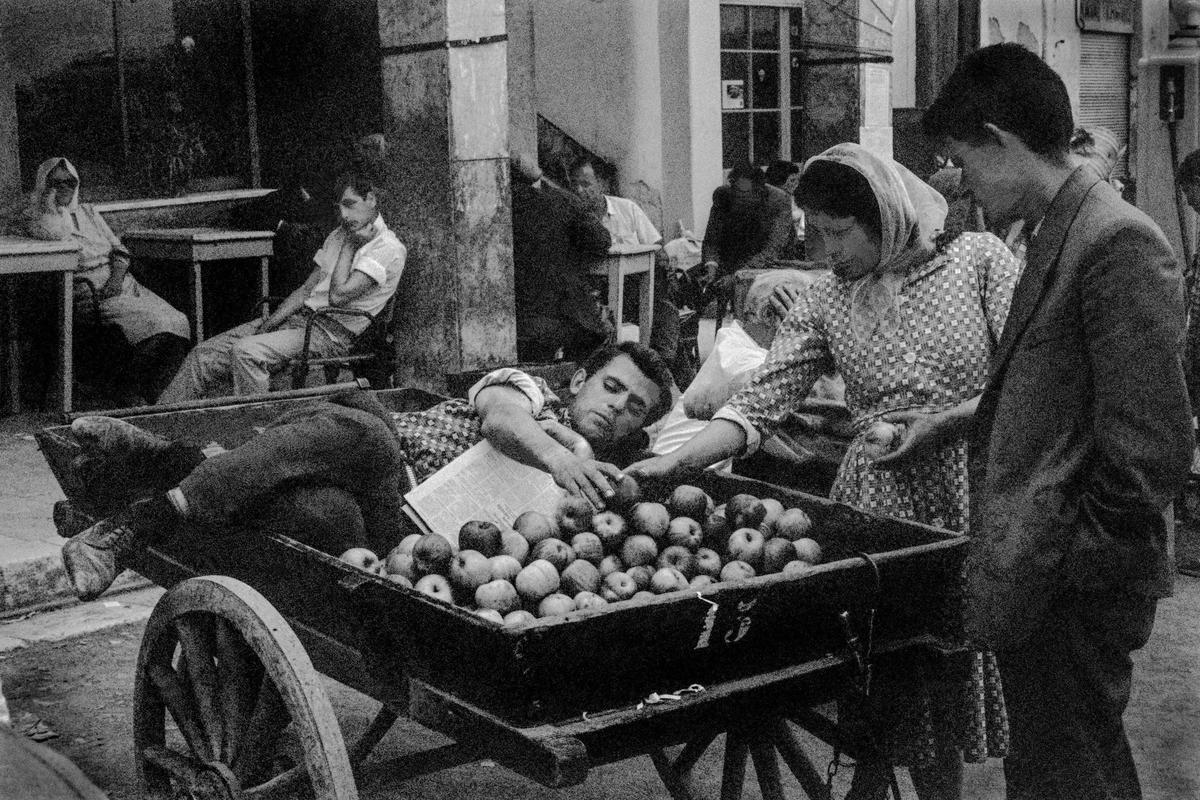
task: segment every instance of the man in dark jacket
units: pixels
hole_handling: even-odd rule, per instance
[[[1172,589],[1170,503],[1184,484],[1192,448],[1190,413],[1180,356],[1185,316],[1181,271],[1162,231],[1090,170],[1074,167],[1067,151],[1073,127],[1068,95],[1062,80],[1035,55],[1013,43],[983,48],[963,60],[923,119],[924,130],[962,167],[964,185],[996,222],[1023,220],[1031,234],[1027,261],[990,368],[989,382],[970,421],[971,546],[967,560],[968,633],[998,651],[1012,730],[1011,756],[1004,763],[1009,800],[1133,800],[1142,794],[1121,719],[1131,691],[1131,652],[1145,645],[1152,628],[1157,600]]]
[[[560,349],[565,359],[578,360],[606,340],[608,332],[598,302],[588,289],[587,270],[589,259],[607,254],[613,240],[597,214],[588,213],[575,195],[549,184],[531,156],[519,155],[512,161],[512,212],[518,359],[523,362],[552,360]]]

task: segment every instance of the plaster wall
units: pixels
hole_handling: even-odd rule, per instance
[[[1015,41],[1037,54],[1064,79],[1071,101],[1073,114],[1077,116],[1079,108],[1080,58],[1080,32],[1076,19],[1075,0],[982,0],[980,18],[982,46]]]

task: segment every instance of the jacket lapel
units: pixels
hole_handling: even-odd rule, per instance
[[[1017,342],[1027,327],[1038,306],[1056,266],[1070,229],[1085,199],[1099,178],[1092,176],[1090,171],[1079,168],[1070,175],[1050,205],[1038,231],[1030,243],[1027,253],[1027,261],[1014,293],[1002,336],[992,356],[988,383],[993,385],[1003,371]]]

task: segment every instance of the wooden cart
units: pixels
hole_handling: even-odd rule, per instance
[[[150,617],[139,654],[134,702],[135,753],[146,796],[168,798],[181,788],[200,798],[288,796],[305,782],[321,800],[356,798],[358,780],[369,771],[372,788],[487,757],[549,788],[581,783],[592,766],[648,755],[673,799],[694,797],[691,771],[719,734],[725,734],[722,798],[738,798],[750,757],[765,799],[782,798],[779,755],[811,798],[829,797],[824,778],[798,746],[791,726],[797,723],[853,754],[857,744],[812,709],[862,686],[872,662],[912,663],[940,643],[931,630],[961,565],[965,540],[935,528],[867,515],[842,504],[738,478],[706,474],[699,483],[719,500],[741,491],[802,507],[811,515],[828,560],[799,579],[771,575],[546,619],[521,628],[506,628],[373,575],[286,537],[233,529],[216,535],[185,526],[139,558],[135,569],[168,589]],[[286,408],[318,399],[261,399],[132,416],[138,425],[160,433],[234,446],[248,439]],[[379,715],[359,740],[347,748],[318,674],[323,673],[381,702]],[[383,762],[364,764],[371,751],[401,714],[453,738],[453,744]],[[78,448],[67,426],[45,429],[37,440],[68,498],[83,496],[70,465]],[[438,396],[408,388],[377,393],[384,404],[399,411],[428,407]],[[297,764],[279,759],[274,750],[286,728],[303,750]],[[673,757],[665,748],[684,745]]]

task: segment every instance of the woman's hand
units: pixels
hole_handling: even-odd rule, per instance
[[[626,468],[625,472],[637,478],[644,479],[653,479],[668,478],[680,472],[682,468],[681,464],[670,454],[652,457],[635,463]]]
[[[623,476],[622,472],[612,464],[580,456],[566,450],[561,450],[548,459],[549,472],[560,487],[571,494],[584,497],[598,509],[604,508],[607,501],[615,495],[612,482],[619,481]]]
[[[873,464],[889,467],[904,466],[932,452],[954,435],[954,428],[945,414],[937,413],[933,414],[913,411],[899,411],[883,415],[882,419],[887,422],[904,425],[904,431],[899,445],[893,450],[875,460]]]
[[[789,285],[781,284],[775,288],[771,296],[770,301],[771,307],[781,320],[786,317],[799,298],[799,291],[794,287]]]

